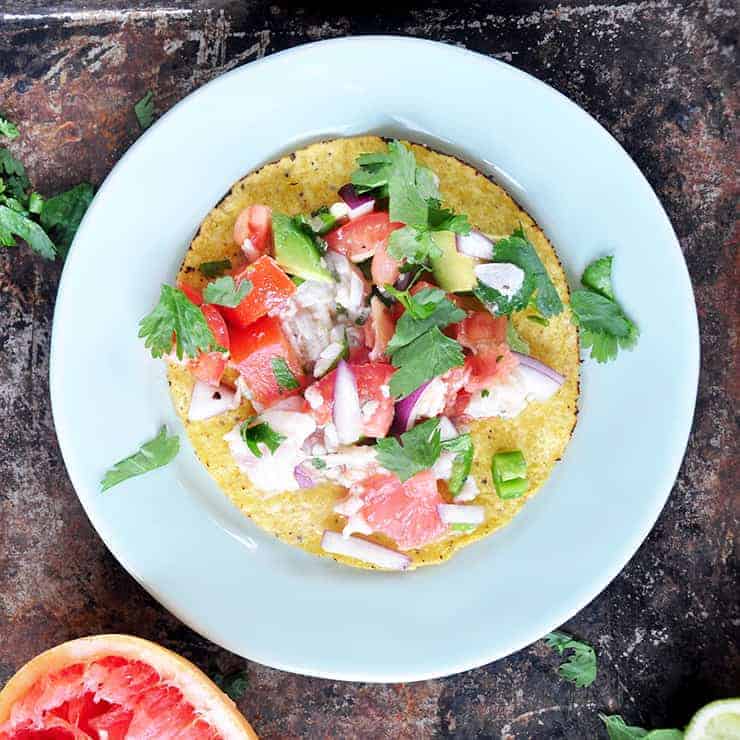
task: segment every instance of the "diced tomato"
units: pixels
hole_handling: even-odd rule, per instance
[[[234,241],[241,247],[250,263],[255,261],[259,256],[272,253],[273,249],[272,222],[272,210],[266,205],[252,205],[243,210],[236,219],[233,234]],[[245,250],[244,245],[246,239],[250,240]]]
[[[458,416],[467,405],[467,400],[461,401],[460,396],[464,394],[469,398],[469,394],[465,394],[464,388],[469,380],[470,372],[469,368],[464,365],[452,368],[441,376],[441,380],[445,383],[446,389],[444,415],[451,417]]]
[[[390,232],[401,227],[401,223],[391,223],[387,212],[380,211],[371,213],[353,220],[329,232],[325,237],[329,249],[344,255],[354,262],[360,262],[374,255],[379,247],[386,245]]]
[[[228,351],[230,347],[230,339],[228,329],[224,319],[217,307],[212,304],[203,304],[201,308],[207,323],[214,335],[218,344]]]
[[[492,385],[505,379],[518,364],[518,358],[512,354],[507,344],[503,343],[477,352],[466,358],[465,367],[470,373],[465,385],[466,392],[473,393],[488,388]]]
[[[490,349],[494,349],[506,341],[507,317],[493,317],[489,312],[472,312],[461,322],[457,326],[457,332],[456,339],[461,345],[474,351]]]
[[[381,533],[393,539],[401,550],[406,550],[420,547],[436,540],[445,533],[447,528],[440,518],[437,505],[445,503],[438,491],[436,481],[432,472],[427,470],[417,474],[403,483],[393,474],[376,474],[365,480],[358,486],[364,505],[360,511],[362,515],[375,532]]]
[[[400,275],[400,270],[401,262],[392,257],[388,251],[388,239],[377,245],[372,259],[371,268],[371,274],[373,281],[376,285],[394,284]],[[401,227],[400,223],[397,227]],[[392,223],[391,226],[396,226]]]
[[[183,282],[179,282],[177,287],[184,293],[191,302],[198,306],[202,306],[203,300],[202,295],[200,290],[189,285]]]
[[[296,286],[271,257],[263,256],[253,263],[232,273],[236,284],[245,279],[249,279],[254,287],[236,308],[221,307],[221,312],[230,325],[245,328],[271,310],[278,307],[295,292]]]
[[[394,410],[394,402],[387,389],[383,390],[383,386],[387,386],[395,370],[390,364],[379,362],[371,362],[363,364],[349,364],[355,377],[360,404],[363,412],[362,436],[376,438],[386,436],[393,420]],[[322,426],[330,422],[333,414],[335,369],[306,389],[306,397],[312,407],[312,413],[318,425]]]
[[[364,326],[364,336],[365,344],[370,348],[369,359],[374,360],[382,359],[386,348],[395,331],[396,322],[391,311],[377,296],[373,296],[370,301],[371,313]]]
[[[301,387],[305,384],[306,380],[298,356],[283,332],[278,317],[263,316],[245,329],[231,327],[231,365],[238,370],[249,390],[253,401],[263,408],[297,392],[301,388],[291,391],[281,388],[276,379],[272,365],[273,358],[283,358]]]
[[[360,345],[350,346],[348,361],[352,364],[363,364],[370,361],[370,355],[368,347],[363,344]]]

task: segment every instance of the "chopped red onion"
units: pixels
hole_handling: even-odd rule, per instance
[[[485,510],[483,506],[472,505],[440,504],[437,508],[440,517],[445,524],[482,524],[485,520]]]
[[[409,395],[399,401],[395,405],[395,412],[392,430],[394,434],[400,434],[409,430],[413,425],[416,419],[417,415],[415,408],[431,381],[427,381]]]
[[[359,195],[353,185],[349,183],[347,183],[339,189],[338,194],[351,210],[353,210],[369,202],[374,202],[372,195],[367,194]]]
[[[333,420],[336,428],[338,441],[342,444],[352,444],[360,438],[362,426],[362,413],[354,373],[346,361],[340,359],[336,369],[334,388]]]
[[[397,290],[401,291],[405,291],[409,286],[412,280],[414,274],[412,271],[408,271],[401,274],[399,278],[395,281],[394,286]]]
[[[239,391],[235,392],[225,386],[214,387],[198,379],[194,385],[187,417],[191,421],[203,421],[238,407],[241,401],[241,395]]]
[[[294,467],[294,477],[300,488],[311,488],[316,485],[314,480],[308,473],[302,463]]]
[[[345,537],[337,532],[325,530],[322,537],[321,545],[323,550],[330,553],[342,555],[370,563],[384,569],[393,570],[406,570],[412,562],[409,557],[397,551],[391,549],[354,536]]]
[[[532,394],[536,400],[543,401],[551,397],[562,385],[565,381],[565,377],[540,361],[530,356],[517,352],[512,352],[519,359],[519,368],[527,384],[528,392]]]
[[[460,234],[456,234],[456,245],[458,252],[467,256],[480,259],[489,260],[493,258],[493,242],[478,230],[472,229],[468,234],[464,235]]]

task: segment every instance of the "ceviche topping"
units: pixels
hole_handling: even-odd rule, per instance
[[[485,234],[473,228],[466,216],[443,205],[439,177],[417,163],[411,148],[392,140],[385,151],[361,155],[349,182],[338,190],[338,200],[310,213],[287,214],[253,203],[237,215],[232,237],[241,257],[200,263],[196,274],[204,286],[163,286],[159,304],[141,323],[140,334],[153,355],[187,368],[195,378],[188,419],[194,423],[228,413],[239,419],[225,437],[234,463],[264,497],[327,484],[342,486],[333,511],[342,520],[341,532],[326,529],[323,549],[384,568],[405,569],[410,560],[399,552],[464,535],[486,524],[488,514],[472,471],[476,453],[471,426],[476,419],[514,417],[557,393],[565,378],[533,356],[511,321],[515,311],[545,323],[564,310],[563,302],[522,225],[506,236]],[[529,488],[525,459],[519,450],[495,454],[490,474],[497,496],[504,500],[524,495]],[[593,279],[577,320],[597,333],[593,317],[597,301],[612,301],[607,269]],[[617,342],[626,343],[621,313],[610,305]],[[249,417],[234,412],[250,406]],[[595,337],[594,346],[607,344]]]

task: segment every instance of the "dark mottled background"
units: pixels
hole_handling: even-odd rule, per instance
[[[174,1],[160,4],[135,0],[94,3],[0,0],[0,109],[23,126],[23,134],[10,148],[25,161],[38,190],[47,193],[87,178],[97,185],[139,133],[131,106],[151,87],[160,113],[221,72],[298,43],[348,34],[400,33],[457,44],[512,63],[559,89],[596,117],[627,149],[658,193],[674,225],[691,271],[701,323],[703,361],[695,425],[678,482],[654,530],[621,575],[591,604],[569,622],[566,628],[596,645],[601,675],[590,689],[577,689],[556,678],[557,659],[541,642],[494,664],[451,678],[408,685],[347,684],[294,676],[239,659],[191,632],[154,602],[113,560],[81,510],[60,458],[50,413],[47,378],[50,326],[61,265],[46,262],[22,248],[0,253],[0,684],[31,656],[56,642],[95,632],[124,631],[152,638],[184,654],[210,672],[246,669],[249,689],[238,704],[263,736],[585,738],[600,736],[597,711],[621,711],[630,721],[648,726],[682,725],[706,701],[739,693],[737,553],[738,481],[736,436],[738,296],[735,155],[737,17],[733,0],[698,2],[475,2],[460,10],[452,3],[429,2],[417,10],[399,2],[362,4],[362,12],[337,15],[253,2]],[[671,332],[671,316],[649,316]]]

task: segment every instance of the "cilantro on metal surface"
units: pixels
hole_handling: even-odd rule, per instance
[[[639,329],[624,313],[614,297],[611,278],[612,257],[606,257],[596,261],[586,268],[581,280],[585,288],[574,291],[571,297],[571,310],[574,323],[579,327],[583,346],[591,349],[590,356],[598,362],[603,363],[616,359],[619,349],[633,349],[639,337]]]
[[[198,269],[205,277],[212,278],[222,275],[226,270],[231,269],[232,265],[231,261],[227,259],[223,260],[211,261],[201,263]]]
[[[231,275],[218,278],[206,285],[203,292],[203,298],[204,302],[233,308],[239,305],[246,296],[251,292],[253,285],[248,279],[242,279],[237,284]]]
[[[396,350],[392,356],[392,363],[397,369],[390,380],[390,394],[397,398],[406,397],[425,382],[443,374],[448,370],[464,363],[464,355],[460,344],[446,336],[435,326],[422,334],[408,344]]]
[[[262,422],[250,427],[250,425],[256,417],[251,417],[240,425],[240,435],[252,453],[256,457],[261,458],[263,454],[258,445],[261,443],[265,444],[272,455],[287,437],[275,431],[267,422]]]
[[[640,727],[634,726],[628,726],[624,720],[620,715],[614,715],[608,716],[600,713],[599,717],[604,724],[608,734],[609,740],[682,740],[684,737],[684,733],[677,729],[659,729],[648,731]]]
[[[433,418],[415,426],[410,430],[400,435],[400,441],[394,437],[378,439],[376,445],[378,463],[396,474],[402,482],[431,467],[439,457],[441,449],[439,418]]]
[[[300,388],[300,384],[289,367],[285,359],[281,357],[273,357],[271,360],[271,365],[274,376],[281,390],[290,391]]]
[[[153,93],[150,89],[134,106],[134,111],[141,129],[144,130],[148,128],[153,122],[154,116],[154,108]]]
[[[76,186],[46,200],[41,208],[40,217],[41,224],[56,244],[58,253],[62,256],[66,255],[83,217],[92,200],[94,193],[93,187],[88,183],[81,183]]]
[[[4,117],[0,116],[0,135],[5,137],[11,140],[17,138],[20,134],[18,127],[13,123]]]
[[[219,346],[213,333],[208,326],[201,310],[190,301],[182,291],[166,284],[162,286],[159,301],[151,313],[140,321],[138,336],[145,340],[145,346],[151,351],[153,358],[158,358],[172,351],[173,332],[175,336],[175,348],[178,359],[189,358],[196,358],[200,352],[225,351],[223,347]]]
[[[595,652],[591,646],[575,639],[569,635],[560,631],[554,631],[545,636],[548,647],[555,649],[561,657],[567,649],[573,651],[569,656],[566,662],[560,665],[559,672],[563,678],[579,687],[589,687],[594,681],[597,674],[597,661]]]
[[[0,246],[15,246],[15,237],[23,239],[31,248],[47,259],[54,259],[56,255],[55,246],[41,226],[20,212],[5,205],[0,205]]]
[[[162,426],[157,436],[141,446],[137,452],[128,457],[121,460],[106,472],[101,482],[101,493],[129,478],[140,475],[168,464],[177,454],[179,450],[179,437],[176,435],[168,436],[166,426]]]

